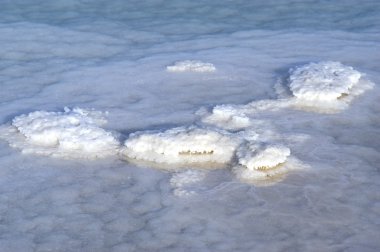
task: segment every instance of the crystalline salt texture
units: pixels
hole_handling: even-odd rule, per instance
[[[262,181],[274,178],[276,176],[280,176],[286,174],[290,168],[286,164],[287,161],[290,155],[290,151],[289,148],[280,145],[276,145],[262,146],[260,144],[252,143],[248,143],[240,147],[237,152],[237,157],[239,165],[234,167],[233,171],[240,180],[245,181]]]
[[[361,77],[361,73],[355,70],[351,66],[346,66],[338,62],[320,62],[318,63],[310,63],[308,64],[290,71],[289,84],[290,89],[295,96],[300,99],[309,100],[332,101],[349,94],[352,87],[358,83]]]
[[[242,146],[237,152],[237,156],[240,164],[246,166],[250,170],[263,170],[272,168],[276,166],[285,162],[287,158],[290,154],[289,148],[283,146],[277,145],[273,145],[262,148],[257,144],[253,144],[251,143],[246,146]]]
[[[121,152],[128,157],[140,160],[171,164],[178,163],[202,163],[206,162],[217,163],[228,163],[232,158],[240,140],[224,134],[211,130],[192,127],[177,127],[164,132],[152,133],[139,133],[133,134],[126,140],[124,150]]]
[[[239,111],[239,108],[234,108],[237,106],[229,105],[218,105],[220,106],[215,106],[210,114],[205,113],[201,112],[197,112],[203,116],[202,121],[207,124],[214,125],[222,128],[229,129],[240,129],[248,127],[251,123],[249,118],[244,113]]]
[[[31,153],[61,157],[73,158],[93,158],[116,155],[119,144],[115,137],[110,133],[100,127],[101,124],[107,123],[102,112],[77,108],[72,109],[66,108],[64,112],[54,112],[38,111],[16,117],[12,120],[12,124],[6,130],[2,129],[2,137],[6,139],[12,146],[20,149],[25,153]]]

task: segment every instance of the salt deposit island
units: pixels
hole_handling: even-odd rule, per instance
[[[106,121],[106,113],[78,108],[71,109],[65,108],[63,112],[54,112],[38,111],[15,117],[10,123],[0,126],[0,137],[8,142],[10,146],[19,149],[24,153],[64,158],[79,158],[90,159],[114,156],[124,159],[145,161],[175,170],[185,167],[200,167],[205,169],[217,166],[230,168],[241,181],[249,182],[266,180],[281,176],[292,170],[302,168],[301,162],[291,155],[291,150],[277,138],[268,137],[265,129],[254,123],[260,118],[260,112],[265,112],[268,119],[270,113],[286,108],[325,113],[335,113],[347,107],[353,98],[374,86],[360,72],[338,62],[322,62],[308,64],[290,70],[286,83],[280,83],[277,87],[279,98],[275,100],[254,101],[245,105],[218,105],[210,111],[201,111],[198,126],[184,126],[162,131],[134,132],[122,145],[115,134],[102,128]],[[198,61],[183,61],[167,67],[168,72],[212,72],[216,69],[212,64]],[[181,184],[180,175],[173,178],[173,184]]]

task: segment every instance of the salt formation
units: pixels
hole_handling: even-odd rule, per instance
[[[125,143],[125,148],[120,152],[129,158],[159,163],[176,164],[217,163],[221,164],[229,163],[233,156],[236,149],[239,144],[240,140],[226,134],[223,134],[216,131],[192,127],[177,127],[164,132],[150,133],[132,133]]]
[[[373,83],[363,78],[362,74],[351,67],[343,65],[339,62],[329,62],[310,63],[300,67],[290,70],[289,83],[289,88],[295,97],[294,104],[295,107],[308,107],[319,112],[335,112],[347,107],[348,103],[351,102],[354,97],[373,87]]]
[[[288,157],[290,156],[290,152],[289,148],[280,145],[276,145],[262,146],[260,144],[252,143],[247,143],[246,145],[242,145],[237,152],[238,162],[240,166],[236,167],[234,170],[238,177],[243,180],[263,180],[271,178],[277,175],[282,175],[288,171],[288,168],[284,165],[287,161]]]
[[[290,71],[289,84],[290,89],[297,98],[308,100],[313,100],[328,101],[335,100],[341,97],[348,95],[353,86],[357,84],[362,74],[349,66],[345,66],[338,62],[320,62],[318,63],[310,63],[308,64]]]
[[[202,110],[197,112],[198,115],[202,116],[202,122],[208,124],[217,126],[224,129],[232,130],[236,130],[248,127],[251,123],[249,118],[243,112],[239,111],[239,109],[232,105],[219,105],[221,106],[216,106],[212,109],[212,113],[208,113],[207,111]]]
[[[186,61],[181,61],[175,62],[175,64],[171,66],[167,66],[167,71],[172,72],[214,72],[216,69],[214,65],[210,63],[206,63],[201,61],[195,60],[184,60]]]
[[[107,123],[102,112],[77,108],[71,109],[65,107],[64,112],[54,112],[38,111],[23,115],[18,116],[13,119],[11,125],[2,127],[0,136],[8,141],[11,146],[17,148],[21,149],[23,153],[31,153],[61,157],[88,158],[95,158],[113,155],[117,152],[119,144],[113,135],[100,127],[102,125]]]
[[[262,148],[257,144],[250,143],[246,146],[241,147],[237,153],[240,164],[246,166],[250,170],[267,170],[285,162],[287,158],[290,154],[290,150],[286,147],[280,146],[275,145]]]

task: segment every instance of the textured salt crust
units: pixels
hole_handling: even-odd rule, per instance
[[[1,137],[8,141],[11,146],[17,148],[21,149],[23,153],[31,153],[58,157],[77,158],[96,158],[108,156],[117,154],[119,143],[113,135],[100,127],[107,122],[102,112],[77,108],[71,109],[65,107],[64,112],[54,112],[38,111],[15,117],[12,121],[11,125],[2,127]]]
[[[361,93],[365,88],[355,89],[358,84],[361,74],[352,68],[345,66],[338,62],[321,62],[308,64],[290,71],[289,86],[295,97],[286,99],[254,101],[246,105],[220,105],[213,108],[212,113],[202,110],[197,114],[202,116],[202,122],[229,130],[244,130],[236,134],[228,134],[213,130],[193,127],[181,127],[172,129],[165,132],[132,133],[120,152],[122,156],[133,159],[164,164],[230,164],[233,159],[238,162],[237,176],[260,180],[286,172],[284,164],[290,154],[290,149],[279,145],[267,146],[256,143],[257,135],[251,139],[246,138],[247,129],[252,127],[253,120],[257,123],[257,113],[262,112],[268,112],[299,105],[315,106],[319,108],[339,107],[340,101]],[[10,142],[11,146],[19,148],[25,153],[33,153],[56,156],[77,157],[91,158],[112,155],[118,152],[118,141],[109,133],[98,126],[106,122],[102,113],[77,108],[72,110],[66,108],[64,112],[60,113],[39,111],[16,117],[9,128],[2,129],[2,136]],[[168,67],[168,71],[205,71],[210,64],[197,61],[184,61]],[[363,83],[363,87],[370,87],[370,81]],[[248,140],[253,142],[240,144]]]
[[[289,172],[297,170],[304,170],[310,168],[310,167],[299,160],[291,156],[286,157],[286,162],[281,163],[274,167],[267,169],[249,169],[243,165],[239,165],[235,166],[232,170],[236,177],[241,181],[245,183],[253,184],[259,186],[269,186],[279,182],[283,180]]]
[[[248,143],[243,145],[238,149],[237,154],[238,161],[240,165],[246,166],[248,170],[260,170],[265,171],[277,166],[285,162],[287,158],[290,154],[290,149],[286,147],[278,145],[272,145],[263,147],[256,143]]]
[[[237,153],[238,165],[233,168],[233,171],[238,179],[242,181],[242,182],[253,183],[257,185],[270,185],[284,179],[285,175],[292,170],[305,169],[306,167],[304,164],[295,158],[290,156],[291,152],[289,148],[281,145],[269,145],[253,143],[248,143],[239,147]]]
[[[253,117],[260,112],[267,112],[274,111],[286,108],[293,108],[322,113],[336,113],[348,107],[349,103],[356,97],[375,86],[372,82],[364,78],[362,74],[351,67],[343,65],[339,62],[328,62],[310,63],[295,69],[288,70],[290,74],[287,85],[294,96],[289,96],[284,86],[279,82],[274,86],[279,96],[278,100],[266,100],[254,101],[245,105],[219,105],[214,107],[210,113],[202,109],[197,112],[203,123],[230,130],[237,130],[247,128],[251,126]]]
[[[361,77],[361,73],[353,69],[352,67],[343,65],[339,62],[335,62],[327,61],[329,62],[310,63],[300,67],[290,70],[289,83],[289,87],[296,98],[308,100],[331,101],[350,94],[350,91],[354,85],[358,84],[359,80]]]
[[[155,162],[172,164],[179,163],[185,164],[198,163],[229,163],[234,155],[235,150],[239,144],[240,140],[230,136],[211,130],[192,127],[177,127],[164,132],[152,133],[138,133],[132,134],[125,142],[125,148],[121,151],[122,155],[135,159]]]
[[[213,72],[216,70],[215,66],[211,63],[206,63],[201,61],[195,60],[184,60],[186,61],[181,61],[175,62],[175,64],[171,66],[167,66],[167,71],[172,72]]]
[[[170,183],[173,188],[173,194],[180,197],[184,196],[188,196],[196,194],[197,193],[193,190],[186,189],[186,186],[189,185],[202,181],[205,177],[206,176],[206,172],[198,170],[186,170],[186,171],[175,173],[171,176]]]
[[[241,130],[249,127],[253,125],[252,121],[257,113],[264,111],[274,111],[289,107],[294,104],[293,100],[289,99],[282,99],[278,100],[266,100],[256,101],[249,103],[245,105],[218,105],[213,108],[211,112],[205,111],[204,109],[200,109],[196,114],[200,116],[203,123],[219,127],[223,129],[232,130]]]
[[[224,129],[235,130],[248,127],[251,125],[250,119],[242,112],[240,112],[238,106],[228,105],[222,105],[213,107],[212,113],[206,113],[208,112],[203,110],[196,113],[202,117],[202,122],[207,124],[214,125],[218,126]]]

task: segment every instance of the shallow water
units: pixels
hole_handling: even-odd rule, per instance
[[[90,108],[109,112],[106,129],[120,134],[119,139],[124,140],[134,131],[151,130],[163,131],[176,126],[186,126],[200,123],[197,111],[202,107],[208,110],[219,104],[244,104],[263,99],[276,99],[275,83],[287,78],[289,68],[315,61],[333,60],[354,67],[375,84],[373,89],[354,99],[347,109],[335,114],[324,114],[288,108],[257,115],[257,130],[287,144],[294,156],[309,168],[291,172],[285,179],[276,183],[254,185],[241,182],[230,172],[231,167],[205,172],[204,179],[184,181],[181,188],[176,188],[172,173],[143,164],[135,164],[113,157],[97,160],[63,159],[21,153],[0,139],[0,251],[378,251],[380,230],[380,152],[380,94],[378,86],[380,82],[380,5],[378,1],[301,1],[194,1],[190,3],[157,1],[56,1],[5,1],[0,11],[0,124],[8,123],[16,116],[37,110],[62,111],[64,106]],[[216,72],[167,72],[166,67],[183,60],[199,60],[214,64]]]

